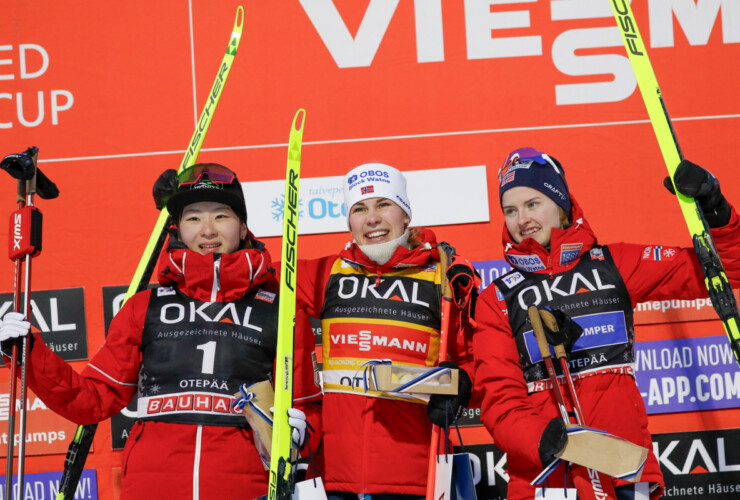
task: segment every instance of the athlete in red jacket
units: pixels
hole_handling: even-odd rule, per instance
[[[482,396],[482,420],[497,445],[508,454],[509,500],[534,498],[535,488],[529,484],[564,445],[565,435],[546,372],[526,319],[529,305],[558,309],[586,328],[597,326],[571,344],[570,367],[587,425],[627,439],[651,450],[637,491],[656,499],[663,491],[663,479],[652,448],[645,407],[634,380],[634,324],[631,313],[638,302],[674,297],[689,298],[708,296],[694,249],[626,244],[599,245],[580,208],[568,190],[562,167],[555,159],[529,147],[510,153],[500,175],[500,193],[505,222],[503,237],[506,258],[514,268],[482,293],[475,312],[478,325],[474,340],[476,393]],[[676,184],[686,195],[694,195],[702,205],[732,285],[740,284],[740,219],[721,194],[716,179],[700,167],[685,161],[677,171]],[[614,480],[618,498],[634,498],[625,491],[635,489],[627,482]],[[563,488],[563,472],[556,469],[548,478],[550,487]]]
[[[376,359],[390,359],[395,364],[429,367],[437,365],[440,335],[440,282],[442,274],[434,233],[425,229],[408,230],[411,214],[403,175],[397,170],[384,164],[365,164],[354,169],[345,176],[345,207],[353,240],[340,253],[315,260],[298,262],[298,301],[308,314],[322,320],[323,384],[323,440],[320,455],[323,459],[322,476],[330,499],[357,499],[358,494],[372,494],[373,499],[419,498],[425,494],[431,430],[427,412],[438,409],[440,401],[435,397],[427,408],[426,397],[378,392],[367,386],[365,362]],[[448,341],[450,357],[459,364],[472,361],[471,338],[452,324]],[[456,400],[453,404],[455,410],[467,402]],[[457,321],[459,314],[456,310],[451,316]]]
[[[231,406],[240,385],[272,379],[276,342],[278,288],[268,253],[246,228],[246,209],[241,187],[234,173],[219,164],[200,164],[182,172],[178,178],[177,191],[166,204],[178,226],[178,242],[171,238],[170,249],[160,259],[159,289],[143,291],[133,296],[113,319],[105,343],[80,375],[36,338],[28,362],[28,386],[54,411],[79,425],[103,421],[121,410],[138,394],[138,421],[134,424],[123,453],[123,479],[121,499],[199,498],[255,498],[267,492],[267,475],[255,447],[253,433],[242,414]],[[318,410],[319,389],[314,382],[311,359],[314,343],[310,328],[297,331],[306,338],[297,338],[294,393],[313,428],[320,429]],[[0,333],[2,340],[28,331],[28,322],[5,318]],[[290,422],[305,431],[305,424],[299,416]]]

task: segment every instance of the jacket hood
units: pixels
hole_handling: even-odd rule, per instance
[[[229,254],[208,254],[204,255],[176,245],[163,254],[159,262],[159,283],[163,286],[173,286],[189,297],[203,301],[230,301],[238,299],[254,288],[258,287],[271,291],[277,291],[278,287],[270,255],[261,242],[254,240],[256,248],[238,250]]]
[[[376,273],[380,274],[404,268],[424,265],[431,260],[439,260],[439,253],[437,249],[437,241],[434,232],[426,228],[414,228],[409,231],[409,238],[412,248],[408,249],[403,246],[397,248],[387,263],[381,266],[366,256],[355,242],[348,242],[344,249],[340,252],[339,256],[346,260],[362,266]]]
[[[506,260],[516,269],[527,272],[548,273],[552,274],[565,271],[573,267],[583,253],[590,251],[593,246],[597,244],[596,237],[585,218],[581,207],[571,193],[572,213],[572,225],[565,229],[552,229],[551,234],[550,249],[546,248],[532,238],[526,238],[520,243],[515,243],[504,224],[503,229],[502,241]]]

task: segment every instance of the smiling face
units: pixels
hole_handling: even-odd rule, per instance
[[[211,253],[231,253],[239,249],[241,241],[247,236],[247,225],[241,221],[232,208],[227,205],[215,202],[198,202],[186,206],[183,211],[178,224],[179,234],[179,240],[185,244],[187,248],[203,255]]]
[[[544,247],[549,246],[551,238],[551,229],[562,227],[561,218],[561,208],[551,199],[537,190],[523,186],[519,186],[507,190],[503,195],[501,203],[507,229],[513,240],[518,243],[527,238],[532,238]]]
[[[397,204],[386,198],[369,198],[356,203],[350,208],[349,223],[351,234],[358,245],[367,245],[387,242],[399,238],[404,232],[410,221],[409,217]]]

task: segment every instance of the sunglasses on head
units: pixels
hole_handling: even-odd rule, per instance
[[[551,166],[560,177],[563,177],[563,173],[551,158],[546,154],[533,148],[528,147],[518,149],[509,154],[504,163],[498,172],[498,179],[500,183],[511,166],[519,164],[527,164],[536,163],[542,166]]]
[[[235,173],[223,166],[215,164],[197,164],[182,171],[178,176],[178,182],[179,186],[197,184],[204,176],[213,184],[230,184],[236,177]]]

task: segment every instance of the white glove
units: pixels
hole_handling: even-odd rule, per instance
[[[8,340],[26,336],[29,332],[31,326],[30,322],[26,321],[24,315],[19,312],[8,312],[0,323],[0,341]]]
[[[288,408],[288,420],[289,424],[292,428],[292,442],[299,448],[301,448],[305,440],[307,427],[306,416],[304,412],[296,408]]]

